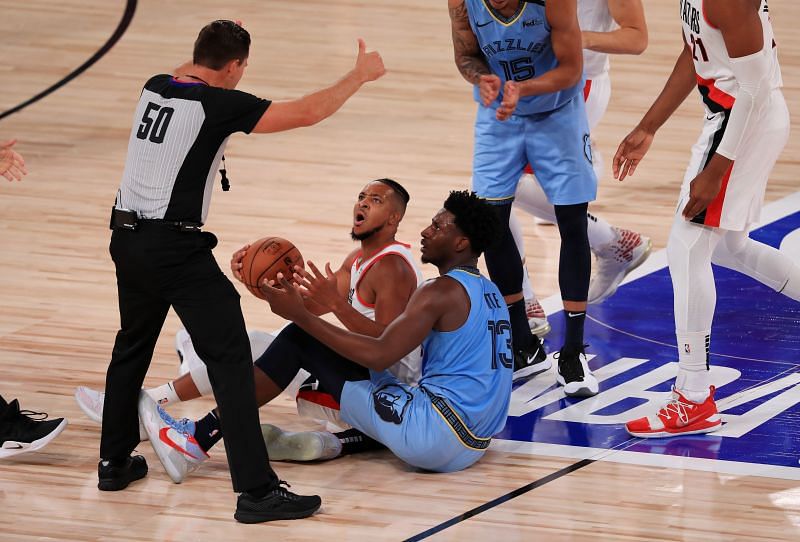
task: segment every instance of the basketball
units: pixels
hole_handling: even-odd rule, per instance
[[[282,273],[286,278],[291,278],[295,266],[304,267],[304,261],[298,249],[288,240],[278,237],[265,237],[251,244],[242,260],[241,274],[245,285],[252,294],[261,299],[266,299],[259,287],[264,280],[277,280],[277,274]]]

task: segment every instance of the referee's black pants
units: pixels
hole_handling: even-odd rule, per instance
[[[112,233],[110,252],[116,268],[121,324],[107,372],[100,454],[102,459],[126,458],[139,443],[138,414],[138,397],[168,310],[172,306],[190,335],[197,353],[206,364],[220,415],[234,491],[241,492],[261,486],[277,487],[278,479],[269,464],[266,447],[260,430],[253,375],[251,352],[237,292],[222,272],[210,251],[217,242],[211,233],[181,232],[166,224],[143,222],[136,231],[117,229]]]

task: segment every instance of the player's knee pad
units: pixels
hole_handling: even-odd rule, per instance
[[[523,273],[520,254],[515,243],[509,224],[512,203],[495,206],[502,228],[498,240],[489,248],[485,252],[485,259],[491,280],[495,283],[503,296],[513,295],[522,292],[522,281]]]
[[[582,302],[587,300],[591,268],[591,254],[588,235],[587,203],[571,205],[555,205],[555,211],[561,239],[559,270],[559,285],[563,300]]]

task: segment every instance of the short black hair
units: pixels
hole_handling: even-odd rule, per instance
[[[205,26],[200,32],[194,44],[193,57],[193,63],[207,67],[214,70],[219,70],[232,60],[238,60],[242,62],[248,58],[251,41],[250,34],[238,24],[229,20],[216,20]]]
[[[393,189],[393,190],[401,201],[402,207],[402,211],[405,212],[407,205],[410,200],[410,196],[406,189],[402,185],[396,181],[392,179],[386,178],[377,179],[371,182],[378,182],[386,185]]]
[[[500,233],[500,221],[496,209],[485,200],[477,196],[475,192],[465,190],[461,191],[451,191],[444,204],[444,208],[455,216],[455,224],[466,236],[470,241],[473,252],[477,255],[481,254],[495,242]]]

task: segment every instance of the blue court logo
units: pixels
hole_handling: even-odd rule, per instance
[[[515,388],[512,394],[509,420],[498,438],[547,445],[624,451],[727,461],[796,469],[800,455],[800,432],[792,430],[800,413],[800,304],[746,276],[721,267],[714,267],[718,298],[710,349],[711,381],[716,387],[716,402],[725,425],[714,433],[665,439],[639,439],[626,434],[624,422],[655,413],[665,403],[677,372],[678,351],[675,342],[671,282],[667,268],[661,267],[621,287],[612,298],[588,310],[586,337],[589,364],[600,384],[600,394],[586,399],[568,399],[555,383],[553,374],[545,373]],[[800,211],[793,211],[752,232],[751,237],[800,260]],[[564,328],[562,314],[550,316],[553,331],[548,338],[548,352],[558,349]]]

